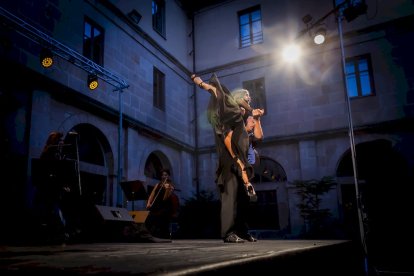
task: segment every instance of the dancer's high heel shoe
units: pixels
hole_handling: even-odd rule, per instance
[[[257,195],[252,184],[249,182],[244,184],[246,189],[247,194],[249,197],[250,202],[256,202],[257,200]]]
[[[242,161],[236,157],[234,158],[239,167],[240,167],[242,179],[246,190],[247,195],[248,195],[251,202],[256,202],[257,200],[257,196],[253,186],[250,182],[248,177],[247,172]]]

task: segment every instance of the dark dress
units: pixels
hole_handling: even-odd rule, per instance
[[[167,239],[171,239],[171,223],[177,212],[179,201],[178,203],[178,198],[175,194],[172,189],[165,189],[160,181],[154,188],[151,194],[152,201],[152,205],[149,213],[147,218],[145,222],[146,226],[152,235],[159,238]],[[170,185],[172,185],[170,181]]]
[[[213,128],[214,132],[217,153],[219,158],[216,173],[216,182],[220,191],[221,207],[221,234],[223,238],[232,233],[243,236],[247,233],[248,229],[247,222],[247,210],[249,203],[249,198],[245,189],[240,168],[231,156],[224,143],[224,138],[229,131],[233,131],[231,143],[233,151],[238,159],[242,161],[246,169],[249,179],[253,176],[253,169],[247,160],[247,153],[249,145],[249,138],[245,128],[244,121],[239,106],[233,98],[230,92],[225,86],[221,85],[215,74],[209,79],[209,83],[217,88],[217,99],[212,92],[208,108],[208,119]]]

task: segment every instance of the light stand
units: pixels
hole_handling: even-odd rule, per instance
[[[122,132],[123,124],[122,126],[123,119],[122,100],[122,94],[123,92],[121,88],[118,92],[119,100],[119,115],[118,134],[118,163],[117,182],[117,191],[119,191],[119,187],[121,187],[122,175],[123,171],[122,164],[122,157],[123,159],[122,150]]]
[[[342,23],[343,18],[346,18],[348,22],[349,22],[366,12],[367,6],[363,0],[358,4],[354,6],[350,1],[344,0],[334,8],[314,23],[309,25],[309,23],[312,19],[310,15],[305,16],[303,20],[307,27],[299,33],[298,38],[302,37],[305,34],[310,32],[310,30],[320,25],[326,18],[332,14],[336,14],[337,16],[338,33],[340,42],[342,72],[348,120],[348,125],[350,145],[353,170],[353,176],[354,180],[356,201],[360,236],[365,258],[364,261],[366,275],[368,275],[368,267],[366,239],[365,234],[364,213],[363,213],[361,197],[359,190],[358,175],[357,169],[353,122],[352,117],[351,106],[348,91],[346,75],[346,64],[344,46],[343,40]]]
[[[68,134],[74,134],[75,136],[75,141],[76,155],[77,167],[78,185],[79,191],[79,195],[82,195],[81,186],[80,168],[80,164],[79,163],[80,161],[79,156],[78,139],[78,133],[74,132]]]
[[[348,92],[346,76],[346,64],[344,48],[342,26],[342,22],[343,12],[339,9],[337,18],[338,30],[340,43],[342,68],[343,74],[344,89],[347,107],[348,123],[351,154],[353,170],[353,175],[355,187],[355,191],[357,208],[359,227],[361,241],[363,248],[365,256],[365,273],[368,273],[367,249],[365,235],[361,197],[359,191],[358,175],[356,161],[356,156],[353,124],[351,107]]]

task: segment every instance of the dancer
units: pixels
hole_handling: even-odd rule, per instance
[[[219,157],[218,167],[216,171],[216,182],[220,190],[221,210],[221,234],[224,242],[231,243],[241,243],[247,241],[254,242],[258,241],[248,233],[247,218],[247,211],[250,201],[256,200],[256,194],[250,180],[253,176],[253,169],[247,159],[247,154],[249,146],[249,138],[246,131],[241,108],[248,112],[253,112],[253,110],[245,99],[241,98],[235,99],[227,88],[219,82],[217,77],[214,73],[207,84],[201,78],[195,75],[190,76],[193,82],[201,88],[209,92],[211,96],[208,108],[208,119],[213,128],[215,136],[216,149]]]

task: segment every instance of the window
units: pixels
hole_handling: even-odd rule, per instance
[[[145,164],[145,168],[144,172],[145,176],[151,178],[161,180],[160,172],[163,168],[163,165],[159,157],[155,153],[151,153],[148,157]]]
[[[365,0],[335,0],[335,6],[337,6],[341,4],[345,4],[346,7],[360,4],[361,3],[365,2]],[[349,2],[348,3],[344,3],[345,2]]]
[[[365,4],[365,0],[335,0],[335,7],[340,6],[338,5],[343,5],[343,8],[357,7]]]
[[[102,28],[92,21],[86,17],[84,24],[84,28],[83,51],[83,55],[98,64],[103,66],[103,60],[104,38],[104,32]]]
[[[340,6],[339,10],[348,22],[350,22],[357,18],[359,16],[366,13],[367,9],[367,4],[366,6],[365,0],[335,0],[334,3],[335,7],[336,7]]]
[[[346,76],[348,95],[350,98],[357,97],[369,96],[375,94],[374,88],[372,68],[370,59],[370,55],[363,55],[346,59]]]
[[[165,110],[165,75],[160,71],[156,68],[154,66],[153,75],[153,105],[161,110]]]
[[[163,0],[153,0],[152,3],[152,25],[154,30],[164,37],[165,37],[165,1]]]
[[[249,91],[252,102],[252,107],[255,108],[265,109],[265,115],[266,113],[266,99],[265,95],[264,78],[259,79],[243,82],[243,88],[247,89]]]
[[[239,18],[240,32],[240,47],[246,47],[255,44],[261,43],[263,40],[262,26],[262,22],[260,6],[255,6],[255,7],[242,11],[238,13]]]

